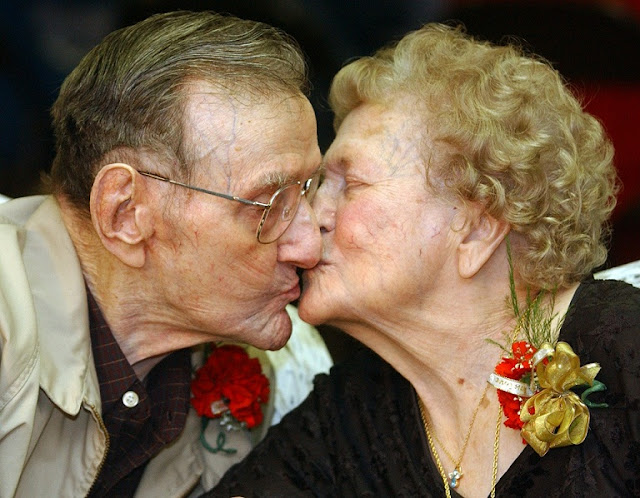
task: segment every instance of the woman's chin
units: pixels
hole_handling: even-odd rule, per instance
[[[313,311],[313,304],[312,299],[308,290],[304,289],[299,300],[297,304],[298,311],[300,318],[306,322],[311,324],[316,325],[316,323],[312,321],[314,315]]]
[[[348,302],[349,293],[344,292],[345,283],[334,274],[326,275],[326,269],[330,267],[325,265],[317,267],[310,271],[304,271],[302,278],[302,291],[297,305],[298,309],[299,315],[304,321],[313,325],[328,323],[344,312],[343,306]]]
[[[301,319],[310,324],[314,325],[318,325],[326,321],[328,317],[326,315],[324,302],[318,294],[313,291],[313,287],[309,289],[304,289],[298,303],[298,312]]]

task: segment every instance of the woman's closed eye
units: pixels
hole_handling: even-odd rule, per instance
[[[346,195],[354,195],[360,193],[372,185],[370,182],[368,182],[361,178],[347,175],[343,180],[343,189]]]

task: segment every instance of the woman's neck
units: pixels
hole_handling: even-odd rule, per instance
[[[492,341],[503,344],[506,335],[515,327],[515,318],[505,302],[505,294],[488,299],[469,300],[462,309],[453,309],[449,303],[459,301],[443,299],[442,304],[432,303],[426,308],[418,310],[396,310],[393,317],[379,319],[371,315],[356,322],[335,324],[380,355],[411,383],[426,401],[429,397],[455,399],[466,392],[472,397],[475,392],[484,389],[487,377],[499,359],[501,351]]]

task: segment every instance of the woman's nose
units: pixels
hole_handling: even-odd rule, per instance
[[[316,194],[312,204],[313,209],[321,232],[329,232],[334,230],[335,226],[335,207],[332,201],[328,186],[321,185]]]

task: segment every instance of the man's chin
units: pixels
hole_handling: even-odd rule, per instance
[[[259,344],[254,344],[254,346],[264,350],[278,350],[285,346],[292,334],[292,321],[286,309],[284,309],[273,317],[268,323],[259,339]]]

